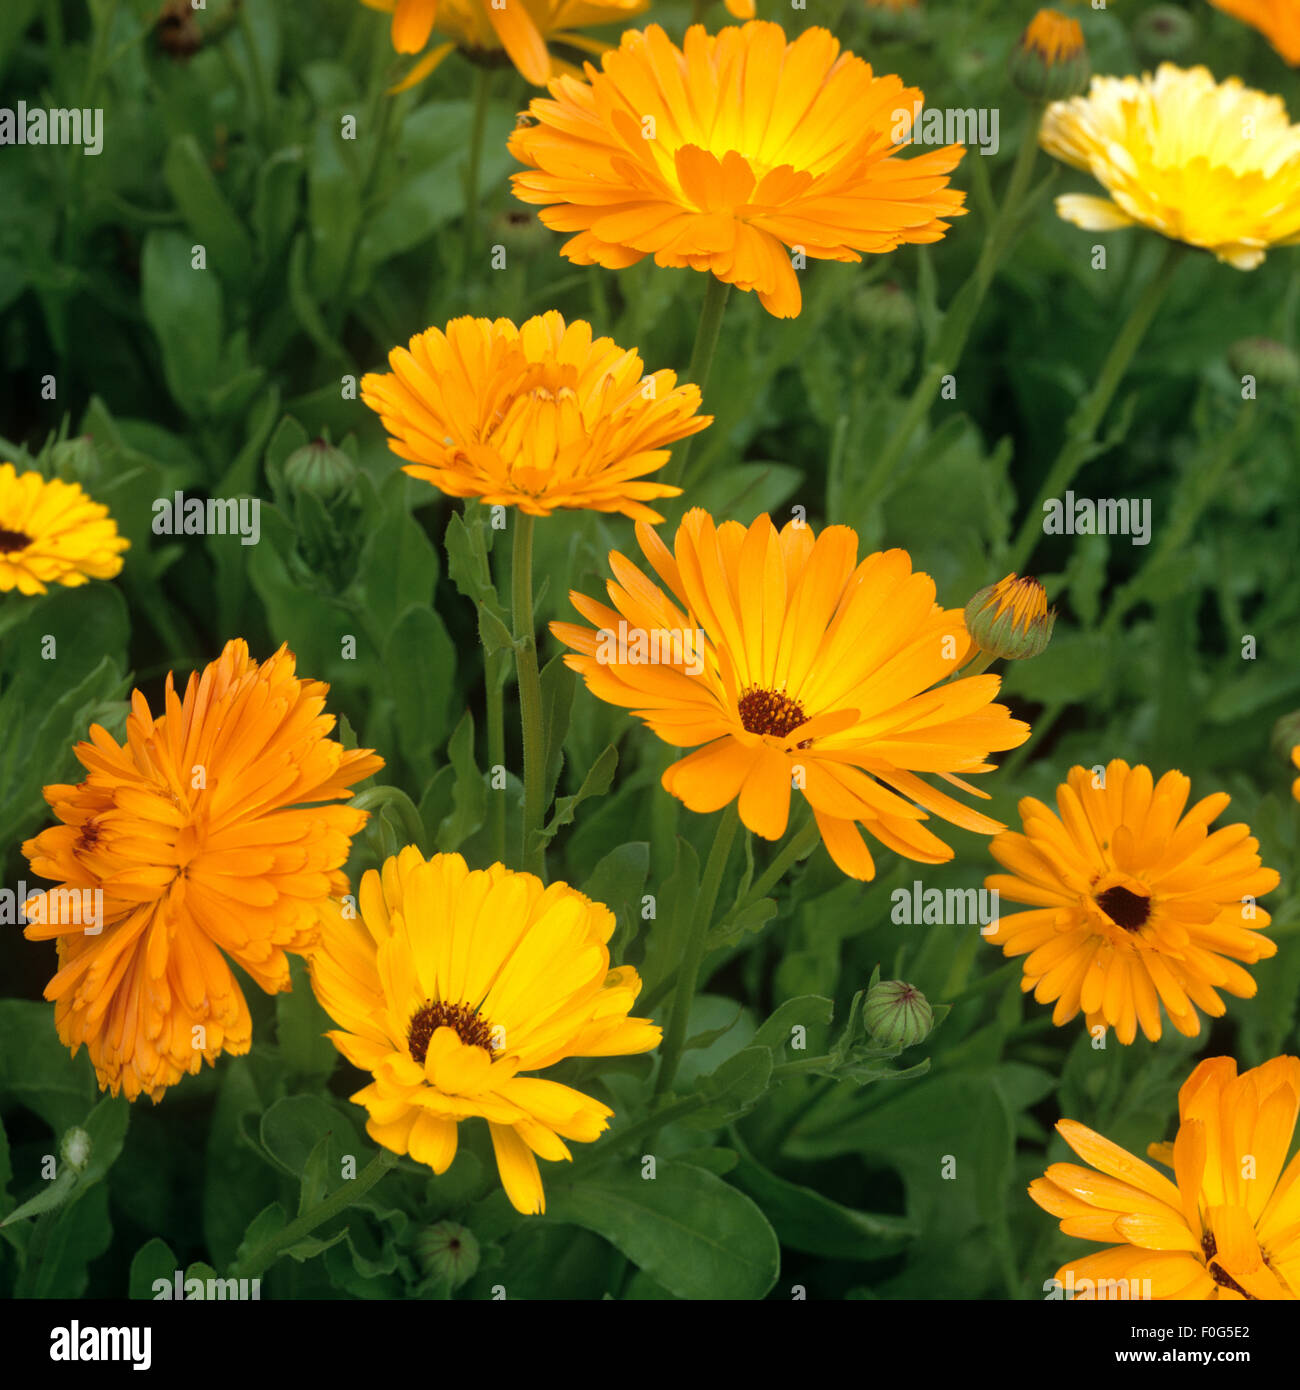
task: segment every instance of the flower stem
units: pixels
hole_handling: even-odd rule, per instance
[[[231,1277],[249,1278],[259,1276],[282,1254],[326,1221],[355,1204],[398,1163],[398,1155],[382,1147],[357,1177],[348,1182],[329,1197],[297,1218],[242,1260],[237,1260],[230,1270]]]
[[[497,650],[485,659],[488,758],[490,768],[505,766],[504,693],[503,668],[507,659],[506,650]],[[493,792],[491,824],[494,861],[504,863],[506,856],[506,799],[504,790]]]
[[[691,356],[685,378],[685,382],[697,385],[704,397],[718,341],[723,315],[731,286],[709,273],[707,288]],[[688,461],[695,435],[682,440],[662,472],[663,482],[676,486],[684,480]]]
[[[530,848],[530,843],[542,828],[544,768],[544,737],[541,690],[535,638],[532,579],[534,517],[522,512],[516,512],[513,545],[512,582],[512,618],[516,652],[516,667],[521,715],[524,765],[524,798],[521,867],[545,878],[544,850],[540,844]]]
[[[733,801],[724,811],[719,821],[696,901],[682,962],[668,1030],[654,1092],[656,1099],[670,1091],[683,1052],[690,1011],[695,994],[706,942],[722,879],[739,821],[738,805]]]
[[[489,69],[480,66],[476,70],[474,101],[470,140],[464,175],[464,204],[461,279],[462,283],[466,282],[473,257],[478,220],[482,155],[492,75]]]
[[[1166,293],[1185,249],[1181,243],[1168,242],[1163,261],[1114,339],[1096,381],[1069,421],[1066,441],[1022,521],[1010,552],[1008,569],[1021,574],[1032,554],[1041,529],[1044,503],[1066,489],[1083,463],[1091,456],[1096,432]]]
[[[1036,158],[1040,117],[1036,107],[1015,158],[1004,197],[983,245],[974,270],[951,301],[933,351],[933,358],[915,387],[899,421],[874,462],[863,487],[863,495],[870,500],[889,490],[890,480],[918,428],[929,411],[945,377],[959,361],[980,306],[998,266],[1012,244],[1016,218],[1028,190]]]

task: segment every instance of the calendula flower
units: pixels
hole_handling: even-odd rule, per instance
[[[1291,760],[1293,765],[1300,771],[1300,744],[1291,750]],[[1300,777],[1297,777],[1292,784],[1293,797],[1300,802]]]
[[[572,604],[596,629],[556,621],[550,630],[575,651],[564,658],[598,698],[633,710],[666,744],[700,748],[664,771],[663,786],[693,811],[707,814],[737,800],[740,818],[751,832],[775,840],[786,832],[792,789],[799,788],[811,804],[826,848],[843,872],[860,880],[874,877],[874,863],[859,828],[908,859],[937,864],[952,858],[952,850],[921,824],[928,811],[965,829],[991,834],[1003,828],[917,776],[926,772],[961,790],[984,796],[958,774],[989,772],[988,752],[1016,747],[1028,737],[1029,727],[993,701],[1001,681],[991,674],[940,683],[963,663],[971,648],[960,610],[939,608],[930,576],[914,571],[904,550],[874,553],[858,563],[858,536],[847,526],[830,526],[815,537],[812,527],[794,520],[778,532],[765,514],[748,527],[714,520],[698,507],[686,513],[671,553],[653,530],[639,524],[636,537],[664,589],[616,551],[609,556],[614,578],[606,585],[614,608],[572,591]]]
[[[508,148],[528,168],[511,179],[517,198],[542,207],[541,221],[554,230],[575,233],[561,250],[572,262],[622,269],[652,254],[657,265],[702,270],[757,296],[778,317],[797,316],[802,299],[795,264],[805,258],[844,261],[943,238],[950,218],[963,213],[963,194],[949,187],[948,176],[965,151],[957,144],[900,160],[923,95],[896,76],[878,76],[823,28],[809,28],[790,43],[778,24],[754,22],[709,36],[699,24],[688,28],[682,50],[656,25],[624,33],[620,47],[602,56],[600,71],[588,62],[585,82],[562,76],[528,108],[532,122],[513,131]]]
[[[1258,30],[1268,41],[1283,60],[1293,66],[1300,64],[1300,4],[1295,0],[1209,0],[1216,8]]]
[[[75,588],[93,579],[111,579],[123,569],[122,552],[129,548],[129,541],[120,536],[107,507],[92,500],[79,484],[47,479],[33,470],[19,474],[11,463],[0,464],[0,594],[16,589],[24,595],[46,594],[51,583]]]
[[[966,605],[964,617],[967,630],[981,650],[998,659],[1025,659],[1040,654],[1049,643],[1054,625],[1055,610],[1048,610],[1045,591],[1039,581],[1031,576],[1018,577],[1013,573],[996,583],[978,591]]]
[[[611,968],[608,943],[616,924],[612,911],[559,881],[545,887],[537,877],[495,864],[485,871],[470,871],[459,854],[439,854],[427,861],[412,846],[362,878],[359,920],[329,903],[309,966],[316,996],[341,1029],[328,1034],[343,1055],[374,1079],[351,1098],[368,1110],[367,1131],[382,1146],[444,1173],[456,1155],[459,1121],[480,1116],[488,1125],[502,1182],[510,1201],[522,1213],[541,1213],[546,1205],[536,1157],[554,1161],[572,1157],[563,1140],[593,1142],[608,1125],[610,1108],[566,1085],[533,1075],[567,1057],[625,1055],[657,1047],[661,1030],[648,1020],[628,1016],[642,983],[631,967]]]
[[[1049,9],[1040,9],[1027,25],[1011,58],[1010,69],[1014,83],[1025,94],[1038,99],[1060,99],[1082,91],[1088,79],[1090,63],[1079,21]]]
[[[406,90],[426,78],[457,47],[476,60],[492,64],[503,52],[523,76],[534,85],[543,86],[559,73],[578,73],[578,68],[549,52],[548,43],[597,54],[610,46],[575,32],[580,28],[608,25],[629,20],[649,7],[649,0],[504,0],[499,5],[490,0],[361,0],[367,7],[393,14],[392,39],[395,50],[406,55],[423,52],[435,28],[452,37],[423,56],[394,91]]]
[[[644,502],[680,494],[680,488],[641,480],[668,461],[668,445],[706,428],[713,417],[697,415],[701,394],[695,385],[677,386],[675,373],[665,370],[646,376],[640,356],[603,338],[593,340],[591,326],[580,320],[568,325],[557,311],[550,311],[517,327],[507,319],[456,318],[443,332],[433,327],[390,353],[391,374],[368,374],[361,382],[362,400],[382,417],[392,451],[409,462],[404,471],[455,497],[475,497],[543,517],[559,507],[615,512],[655,523],[663,519]]]
[[[1101,231],[1140,224],[1170,239],[1210,251],[1216,258],[1244,271],[1259,266],[1269,249],[1300,241],[1300,126],[1291,125],[1283,100],[1245,87],[1234,77],[1218,85],[1205,67],[1184,70],[1165,62],[1153,77],[1094,77],[1087,95],[1052,104],[1045,113],[1039,143],[1052,155],[1091,174],[1111,196],[1064,195],[1055,202],[1060,217],[1085,229]]]
[[[1179,1127],[1174,1142],[1150,1145],[1148,1155],[1173,1171],[1173,1179],[1075,1120],[1061,1119],[1056,1129],[1087,1166],[1057,1162],[1029,1186],[1029,1195],[1040,1207],[1059,1218],[1062,1232],[1109,1247],[1066,1264],[1055,1275],[1065,1289],[1084,1299],[1148,1297],[1159,1300],[1294,1300],[1300,1290],[1300,1154],[1286,1162],[1300,1105],[1300,1059],[1283,1055],[1238,1076],[1236,1060],[1221,1056],[1201,1061],[1179,1091]]]
[[[155,719],[142,693],[134,691],[124,746],[97,724],[75,751],[87,775],[78,785],[47,785],[45,795],[60,823],[22,845],[34,872],[60,885],[26,901],[29,939],[56,938],[60,968],[46,988],[60,1037],[74,1053],[85,1044],[103,1089],[159,1100],[164,1089],[224,1052],[247,1053],[251,1034],[248,1007],[223,951],[269,993],[290,988],[286,951],[302,951],[316,935],[318,903],[347,889],[341,867],[367,814],[357,809],[317,804],[348,798],[352,784],[376,771],[384,761],[369,750],[347,751],[329,736],[335,720],[323,712],[328,686],[295,676],[295,657],[284,647],[259,666],[242,640],[234,640],[177,697],[169,674],[163,713]]]
[[[1148,767],[1112,760],[1101,777],[1076,765],[1056,793],[1060,819],[1043,803],[1027,796],[1018,805],[1025,833],[1008,832],[992,840],[991,853],[1011,873],[988,876],[985,887],[1033,909],[1003,917],[988,937],[1010,957],[1026,955],[1022,988],[1042,1004],[1056,1001],[1052,1021],[1060,1027],[1082,1010],[1089,1028],[1111,1027],[1123,1044],[1133,1042],[1138,1024],[1153,1042],[1161,1036],[1161,1003],[1175,1029],[1190,1037],[1199,1033],[1198,1008],[1213,1017],[1226,1012],[1219,988],[1243,999],[1255,995],[1256,982],[1236,961],[1253,963],[1276,954],[1276,943],[1261,934],[1271,918],[1254,900],[1278,887],[1279,874],[1262,865],[1248,826],[1234,823],[1209,833],[1208,826],[1230,802],[1226,793],[1205,797],[1184,813],[1192,783],[1181,772],[1169,771],[1155,783]]]

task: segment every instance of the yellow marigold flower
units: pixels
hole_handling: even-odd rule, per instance
[[[74,1053],[85,1044],[103,1088],[158,1100],[165,1089],[223,1052],[247,1053],[252,1035],[246,1000],[222,953],[229,955],[268,993],[291,987],[286,951],[303,951],[316,936],[318,903],[347,889],[341,868],[367,813],[352,808],[314,804],[348,798],[351,785],[384,765],[369,749],[348,751],[328,736],[335,720],[323,712],[328,686],[295,676],[295,657],[284,647],[260,666],[236,639],[177,696],[168,675],[164,713],[154,718],[141,691],[134,691],[124,747],[98,724],[74,751],[88,774],[78,785],[47,785],[45,795],[60,823],[22,845],[33,871],[61,886],[27,900],[28,939],[56,939],[60,969],[47,986],[60,1038]],[[84,905],[99,900],[96,927]]]
[[[709,36],[700,24],[690,27],[680,50],[658,25],[624,33],[620,47],[602,56],[602,71],[587,63],[585,82],[562,76],[528,108],[532,122],[513,131],[508,148],[529,169],[511,177],[517,198],[543,207],[539,218],[553,230],[574,233],[561,252],[576,264],[623,268],[653,254],[656,265],[701,270],[744,290],[753,290],[776,317],[793,317],[800,311],[801,293],[792,256],[841,261],[943,238],[950,218],[964,213],[964,194],[948,186],[948,176],[965,151],[958,144],[899,160],[923,95],[894,76],[878,77],[824,28],[810,28],[789,43],[779,24],[754,22]]]
[[[613,912],[561,882],[546,886],[536,877],[497,865],[472,873],[458,854],[439,854],[427,861],[410,845],[361,880],[359,921],[329,903],[309,966],[316,996],[341,1029],[328,1034],[343,1055],[374,1079],[351,1098],[368,1110],[367,1131],[382,1146],[445,1173],[456,1155],[459,1121],[476,1116],[487,1121],[505,1193],[521,1213],[541,1213],[546,1206],[536,1158],[570,1159],[564,1139],[590,1143],[604,1131],[612,1114],[607,1106],[560,1082],[529,1075],[567,1058],[643,1053],[659,1045],[661,1030],[648,1020],[628,1016],[642,984],[634,968],[611,968],[608,943],[616,924]]]
[[[557,311],[550,311],[517,327],[507,319],[458,318],[444,332],[432,327],[389,355],[392,374],[367,374],[361,384],[363,401],[381,416],[393,452],[411,462],[402,470],[456,497],[477,497],[489,504],[515,505],[530,515],[545,516],[560,507],[615,512],[653,523],[663,519],[644,502],[679,495],[681,488],[640,480],[669,460],[667,446],[707,427],[713,417],[696,415],[702,399],[696,385],[677,385],[675,373],[665,369],[646,377],[640,356],[603,338],[593,340],[591,326],[580,320],[568,325]]]
[[[1018,577],[1012,572],[1002,580],[977,592],[966,605],[964,617],[968,632],[981,650],[998,659],[1024,659],[1040,654],[1049,643],[1055,620],[1055,610],[1048,611],[1045,590],[1038,580],[1030,576]]]
[[[953,850],[922,825],[927,810],[962,828],[992,835],[1004,827],[933,787],[916,773],[931,773],[963,791],[985,797],[957,774],[989,771],[988,752],[1016,747],[1028,737],[1029,727],[993,701],[1001,681],[991,674],[944,682],[971,651],[960,611],[935,604],[935,583],[901,550],[873,553],[858,563],[858,535],[846,526],[830,526],[816,537],[808,524],[791,521],[779,533],[765,514],[747,528],[731,520],[719,526],[698,507],[682,519],[672,553],[652,529],[638,525],[639,544],[666,591],[616,551],[609,556],[614,578],[606,585],[614,608],[572,591],[571,602],[596,628],[553,622],[551,631],[576,652],[564,658],[599,699],[631,709],[668,745],[698,750],[666,769],[662,785],[694,812],[709,813],[738,799],[740,819],[753,833],[774,841],[786,832],[792,789],[799,788],[811,804],[826,848],[841,871],[860,880],[874,877],[874,862],[858,827],[908,859],[926,863],[947,862]]]
[[[1150,1298],[1158,1300],[1294,1300],[1300,1292],[1300,1153],[1285,1165],[1300,1107],[1300,1059],[1284,1055],[1238,1075],[1236,1060],[1221,1056],[1201,1061],[1179,1091],[1179,1128],[1173,1144],[1151,1144],[1147,1155],[1173,1171],[1173,1182],[1149,1164],[1076,1121],[1061,1119],[1056,1129],[1087,1165],[1054,1163],[1027,1190],[1035,1203],[1060,1220],[1062,1232],[1109,1247],[1063,1265],[1055,1277],[1075,1298]]]
[[[1299,745],[1292,749],[1291,756],[1292,764],[1300,771],[1300,745]],[[1292,784],[1293,797],[1300,802],[1300,776]]]
[[[90,579],[110,579],[123,569],[122,552],[129,548],[129,541],[120,536],[107,507],[92,500],[77,483],[45,479],[39,472],[29,471],[19,474],[11,463],[0,464],[0,593],[16,590],[25,595],[46,594],[49,583],[72,587],[83,585]]]
[[[1291,125],[1283,100],[1245,87],[1234,77],[1218,85],[1205,67],[1184,70],[1165,62],[1153,77],[1094,77],[1087,95],[1052,104],[1045,113],[1039,142],[1051,155],[1091,174],[1111,196],[1065,195],[1055,201],[1059,216],[1085,229],[1101,231],[1142,224],[1170,239],[1210,251],[1216,258],[1243,270],[1257,268],[1270,248],[1300,242],[1300,126]]]
[[[1226,1012],[1218,988],[1244,999],[1256,994],[1255,980],[1234,961],[1253,963],[1276,954],[1276,943],[1260,933],[1271,919],[1254,901],[1279,885],[1278,872],[1261,866],[1257,843],[1244,823],[1207,830],[1231,799],[1224,792],[1205,797],[1184,814],[1192,783],[1181,772],[1169,771],[1155,783],[1148,767],[1113,760],[1099,779],[1090,769],[1074,766],[1056,793],[1060,818],[1034,797],[1019,801],[1024,833],[1007,832],[992,840],[991,853],[1011,873],[989,875],[984,886],[1033,909],[1003,917],[988,938],[1010,957],[1026,955],[1022,988],[1040,1003],[1056,1002],[1052,1021],[1060,1027],[1082,1010],[1089,1028],[1111,1027],[1123,1044],[1133,1042],[1138,1024],[1152,1041],[1161,1038],[1161,1003],[1177,1031],[1194,1037],[1200,1029],[1197,1007],[1215,1018]]]
[[[1300,4],[1295,0],[1209,0],[1215,7],[1258,30],[1268,41],[1283,60],[1293,66],[1300,65]]]
[[[490,62],[504,52],[519,72],[534,85],[543,86],[559,73],[577,74],[577,68],[549,53],[548,42],[593,53],[605,52],[609,45],[574,32],[580,28],[613,24],[633,18],[649,7],[650,0],[506,0],[498,6],[490,0],[361,0],[368,7],[393,14],[392,40],[397,53],[415,54],[423,51],[435,27],[452,38],[421,58],[395,90],[405,90],[423,80],[458,46],[472,58]]]

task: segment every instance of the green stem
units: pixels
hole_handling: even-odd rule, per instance
[[[969,985],[948,1002],[952,1009],[1007,982],[1012,976],[1020,974],[1023,970],[1024,961],[1016,957]]]
[[[820,832],[815,817],[811,817],[797,833],[793,836],[751,887],[742,900],[735,902],[718,925],[724,926],[740,913],[767,895],[795,863],[804,858],[814,849],[820,838]]]
[[[482,155],[492,73],[485,67],[479,66],[476,70],[474,102],[470,140],[464,176],[465,203],[464,208],[461,271],[461,283],[467,283],[473,256],[478,220]]]
[[[503,676],[508,654],[503,650],[497,650],[487,657],[485,663],[488,749],[490,768],[505,767],[504,688]],[[504,864],[506,857],[506,793],[504,789],[493,792],[491,827],[494,861]]]
[[[381,1180],[398,1162],[398,1155],[383,1147],[355,1179],[350,1180],[327,1199],[295,1219],[248,1256],[232,1265],[229,1272],[231,1277],[248,1278],[260,1276],[279,1256],[326,1221],[353,1205]]]
[[[522,868],[545,878],[544,850],[540,844],[530,849],[530,842],[541,832],[543,815],[544,757],[544,738],[541,691],[535,636],[532,581],[533,536],[534,517],[516,510],[513,545],[512,582],[512,618],[516,652],[516,667],[521,714],[524,768],[524,799],[521,862]]]
[[[673,1007],[654,1091],[656,1099],[671,1090],[685,1044],[689,1016],[697,987],[699,972],[720,886],[739,821],[738,805],[733,801],[721,814],[698,894],[681,965]]]
[[[685,381],[696,385],[704,397],[719,337],[722,320],[731,286],[709,273],[704,302]],[[692,435],[683,440],[662,472],[663,482],[674,486],[679,485],[686,476],[686,466],[696,436]]]
[[[1067,439],[1024,517],[1011,548],[1008,569],[1022,574],[1041,533],[1044,503],[1067,489],[1081,465],[1091,455],[1097,430],[1168,289],[1186,248],[1180,243],[1168,242],[1162,262],[1112,343],[1093,388],[1083,400],[1067,425]]]
[[[414,803],[404,791],[392,786],[385,785],[365,789],[352,800],[353,808],[369,812],[390,804],[395,807],[411,844],[423,852],[425,829]]]
[[[934,358],[912,392],[902,416],[874,462],[863,487],[863,495],[870,499],[885,491],[914,434],[930,410],[944,379],[959,361],[979,309],[998,266],[1013,241],[1016,217],[1028,189],[1037,153],[1040,118],[1036,107],[1025,136],[1017,151],[1002,204],[984,241],[974,271],[952,299],[934,349]]]

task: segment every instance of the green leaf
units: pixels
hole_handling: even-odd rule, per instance
[[[215,271],[228,286],[242,286],[251,274],[253,257],[252,239],[220,188],[194,137],[187,134],[173,136],[163,163],[163,179],[197,243],[206,247],[208,270]]]
[[[336,1026],[315,998],[305,966],[299,957],[289,957],[293,989],[276,995],[276,1035],[282,1057],[291,1076],[311,1087],[323,1085],[335,1069],[340,1054],[324,1033]]]
[[[779,1267],[779,1245],[774,1231],[757,1205],[719,1177],[691,1164],[659,1159],[654,1179],[642,1179],[639,1166],[597,1171],[578,1179],[549,1180],[546,1220],[565,1221],[599,1233],[648,1276],[679,1299],[762,1299],[775,1284]]]
[[[577,807],[590,798],[605,796],[612,784],[618,761],[617,748],[611,744],[606,747],[589,770],[578,792],[572,796],[562,797],[558,800],[551,820],[539,835],[542,844],[549,843],[559,829],[573,822]]]
[[[778,907],[776,899],[764,897],[743,908],[727,921],[719,924],[709,932],[707,945],[709,950],[732,944],[747,932],[757,932],[777,915]]]
[[[277,1100],[263,1115],[260,1126],[260,1137],[265,1150],[290,1173],[301,1178],[312,1155],[322,1138],[332,1139],[331,1153],[337,1160],[350,1154],[360,1168],[362,1156],[369,1153],[373,1146],[362,1141],[353,1121],[323,1098],[305,1095],[293,1095]],[[332,1189],[344,1181],[341,1161],[334,1164],[329,1185]]]
[[[787,1001],[780,1005],[758,1029],[752,1041],[752,1045],[770,1048],[779,1060],[786,1049],[791,1047],[795,1028],[802,1028],[804,1047],[797,1050],[812,1055],[816,1054],[833,1017],[833,1005],[830,999],[816,995],[805,995]],[[809,1034],[817,1039],[816,1043],[809,1043]]]
[[[168,390],[188,416],[204,416],[212,386],[221,378],[219,363],[224,334],[222,298],[218,277],[211,270],[192,267],[192,238],[175,231],[156,229],[147,233],[141,254],[141,299],[145,317],[159,344]]]
[[[85,1120],[96,1093],[94,1071],[84,1048],[72,1059],[55,1031],[53,1006],[43,1002],[9,999],[0,1001],[0,1096],[19,1102],[46,1121],[57,1136]]]
[[[386,643],[383,662],[396,707],[397,724],[404,756],[425,777],[429,773],[434,749],[443,746],[450,729],[456,650],[441,618],[429,607],[410,607],[400,616]]]
[[[487,806],[487,786],[477,766],[474,755],[474,727],[472,714],[467,710],[448,745],[448,755],[454,771],[452,790],[453,810],[444,817],[439,825],[435,842],[440,852],[456,851],[485,821]]]
[[[713,1102],[683,1120],[692,1127],[705,1129],[715,1128],[747,1113],[766,1092],[771,1083],[773,1060],[770,1048],[749,1046],[724,1061],[714,1072],[698,1080],[695,1090]]]
[[[368,537],[359,559],[357,578],[378,631],[383,634],[391,634],[401,616],[412,606],[426,608],[431,605],[439,568],[437,554],[424,531],[405,508],[405,475],[397,473],[388,486],[381,518]]]
[[[174,1291],[174,1276],[179,1266],[176,1257],[170,1247],[161,1238],[153,1237],[137,1251],[131,1262],[129,1278],[129,1297],[134,1300],[153,1300],[155,1296],[154,1284],[163,1279]]]
[[[757,1162],[737,1140],[738,1160],[732,1181],[759,1204],[785,1247],[826,1258],[862,1261],[884,1258],[896,1254],[916,1233],[916,1225],[899,1216],[869,1214],[832,1201],[812,1189],[781,1178]]]

